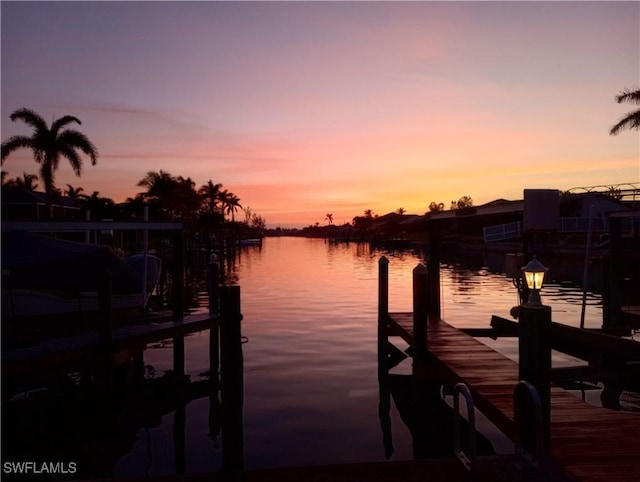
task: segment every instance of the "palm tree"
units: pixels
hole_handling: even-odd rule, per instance
[[[67,188],[67,189],[64,190],[64,194],[69,198],[73,200],[77,200],[82,198],[86,198],[87,196],[81,193],[84,191],[82,187],[75,188],[70,184],[66,184]]]
[[[147,188],[147,193],[140,193],[144,199],[157,207],[160,215],[163,217],[171,217],[171,213],[176,202],[178,186],[178,180],[167,172],[162,170],[158,171],[149,171],[136,185]]]
[[[223,214],[231,214],[232,221],[235,221],[234,213],[241,207],[239,198],[234,194],[225,189],[225,190],[218,193],[218,199],[221,204],[221,210]]]
[[[330,226],[331,225],[333,224],[333,215],[332,213],[328,213],[329,214],[326,214],[325,218],[328,222]]]
[[[610,129],[610,135],[617,135],[621,130],[626,129],[632,130],[633,129],[638,130],[640,127],[640,109],[630,112]],[[615,99],[617,103],[628,102],[634,104],[640,104],[640,89],[632,91],[628,89],[624,89]]]
[[[101,196],[98,191],[94,191],[90,196],[86,196],[85,209],[90,212],[92,217],[95,219],[109,219],[114,217],[115,208],[115,204],[113,200],[109,198]]]
[[[13,152],[20,148],[27,148],[32,150],[36,161],[40,166],[40,176],[44,184],[46,197],[47,213],[49,213],[53,194],[55,189],[55,172],[58,168],[61,156],[67,158],[75,174],[80,177],[82,170],[83,162],[77,151],[81,152],[90,157],[93,166],[97,163],[98,150],[86,136],[77,130],[65,128],[72,123],[82,124],[80,120],[74,116],[66,115],[53,121],[50,128],[43,118],[34,111],[26,108],[22,108],[13,112],[10,116],[11,121],[21,120],[35,129],[31,136],[16,135],[11,137],[1,145],[1,163]]]
[[[201,200],[195,188],[195,182],[189,177],[185,178],[181,176],[178,176],[177,181],[177,188],[176,193],[177,201],[177,205],[174,210],[174,215],[186,222],[186,223],[191,224],[196,220],[200,206]]]
[[[38,176],[34,174],[28,174],[24,171],[22,177],[17,177],[14,179],[9,180],[6,184],[8,188],[13,189],[23,189],[29,191],[35,191],[39,185],[35,181],[37,182]]]
[[[205,185],[202,185],[198,191],[198,194],[201,196],[202,200],[208,211],[208,212],[212,214],[217,212],[217,204],[219,200],[220,190],[223,184],[219,183],[214,184],[210,179]]]
[[[231,214],[232,222],[235,222],[235,212],[240,209],[243,209],[240,203],[240,199],[236,195],[232,193],[228,193],[226,200],[225,210],[227,214]]]
[[[401,215],[402,217],[406,212],[406,210],[402,207],[401,207],[396,210],[396,213]]]

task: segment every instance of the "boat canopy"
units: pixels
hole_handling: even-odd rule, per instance
[[[89,291],[97,291],[101,275],[108,269],[112,274],[113,294],[123,294],[140,292],[141,287],[133,270],[108,246],[87,244],[57,239],[47,236],[25,231],[2,232],[2,243],[1,247],[2,257],[3,283],[7,283],[9,288],[22,289],[39,289]]]

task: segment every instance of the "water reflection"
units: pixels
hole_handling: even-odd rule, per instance
[[[266,238],[262,247],[242,247],[230,258],[220,259],[226,281],[242,286],[242,331],[250,340],[244,347],[244,452],[246,469],[258,468],[410,459],[417,455],[432,456],[450,451],[451,446],[440,434],[451,411],[439,401],[433,410],[411,412],[413,387],[397,365],[390,375],[379,375],[377,345],[377,261],[382,254],[389,258],[389,311],[412,311],[412,269],[426,258],[421,250],[382,250],[365,243],[329,243],[322,239]],[[16,443],[3,444],[3,461],[8,457],[45,456],[81,461],[85,477],[120,477],[220,471],[222,463],[222,399],[211,389],[209,377],[208,334],[200,333],[185,337],[185,374],[190,380],[181,396],[169,380],[173,369],[172,340],[148,347],[144,355],[147,368],[141,390],[128,392],[116,400],[53,391],[21,404],[3,403],[3,436]],[[492,314],[509,317],[509,310],[517,301],[517,294],[498,259],[442,259],[442,286],[443,318],[455,326],[488,328]],[[546,286],[541,296],[553,308],[554,320],[577,326],[580,315],[581,289],[559,281]],[[191,272],[195,309],[206,310],[204,273]],[[600,327],[602,313],[599,294],[588,294],[587,327]],[[499,339],[491,345],[509,356],[514,356],[514,340]],[[428,387],[416,392],[427,400],[443,399],[438,388]]]

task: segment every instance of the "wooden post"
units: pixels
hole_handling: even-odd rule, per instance
[[[185,366],[185,357],[184,336],[178,336],[173,338],[173,370],[175,378],[176,383],[180,385],[184,384]]]
[[[392,455],[394,451],[392,434],[391,415],[391,393],[389,383],[389,376],[387,346],[388,342],[388,301],[389,293],[388,288],[389,260],[383,256],[379,260],[378,311],[378,370],[379,400],[378,413],[383,434],[383,443],[385,450],[385,458],[389,459]]]
[[[609,242],[609,252],[610,254],[607,266],[608,278],[605,282],[603,288],[607,292],[607,296],[603,297],[603,328],[609,328],[622,327],[621,298],[620,290],[621,288],[621,278],[620,267],[622,262],[620,253],[621,235],[621,218],[617,217],[609,217],[609,231],[610,235]]]
[[[386,338],[387,326],[389,291],[388,285],[389,275],[389,261],[386,257],[382,256],[379,260],[378,264],[379,266],[378,301],[378,316],[379,334],[384,334]]]
[[[173,241],[173,261],[172,284],[172,308],[174,320],[179,322],[183,321],[184,313],[184,238],[182,229],[174,232]],[[173,369],[176,382],[181,385],[184,381],[185,367],[185,360],[184,336],[173,337]]]
[[[221,286],[220,291],[220,321],[221,375],[222,435],[222,471],[241,471],[244,467],[243,428],[243,363],[241,333],[240,286]]]
[[[440,248],[439,231],[435,221],[429,222],[429,251],[427,264],[428,272],[429,300],[429,308],[428,313],[430,317],[439,321],[441,317],[441,300],[440,291],[441,287],[440,272]]]
[[[210,372],[210,379],[213,385],[214,389],[217,389],[219,378],[218,374],[219,368],[219,331],[220,325],[219,320],[219,265],[216,263],[209,263],[207,270],[207,280],[209,300],[209,313],[210,317],[218,317],[215,325],[210,328],[209,333],[210,337],[209,342]]]
[[[173,241],[173,261],[172,284],[172,299],[173,317],[177,320],[182,320],[184,311],[184,237],[182,229],[174,232]]]
[[[109,270],[105,270],[99,278],[98,293],[99,332],[102,361],[100,382],[103,388],[107,391],[111,391],[113,387],[113,353],[112,349],[113,325],[112,300],[112,275]]]
[[[543,441],[542,445],[546,454],[549,450],[550,436],[550,406],[551,364],[551,308],[547,306],[536,306],[520,305],[518,329],[519,343],[519,378],[528,382],[536,389],[542,403],[543,423],[542,431],[543,435]]]
[[[413,269],[413,319],[414,341],[413,354],[414,352],[414,362],[418,362],[422,363],[426,362],[427,342],[427,327],[429,308],[428,271],[425,265],[420,263]]]

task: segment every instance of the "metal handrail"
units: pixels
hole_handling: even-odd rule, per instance
[[[453,392],[454,410],[454,453],[458,459],[462,462],[466,469],[471,472],[475,469],[477,462],[477,452],[475,422],[475,410],[472,396],[467,385],[463,383],[459,383],[455,385]],[[464,396],[467,408],[467,412],[469,427],[468,433],[469,439],[469,457],[461,446],[460,425],[460,393]]]
[[[515,387],[513,396],[514,404],[515,440],[515,452],[521,456],[536,467],[540,468],[544,460],[543,429],[543,418],[542,403],[536,388],[530,383],[522,379]],[[534,434],[533,453],[529,453],[523,446],[523,439],[522,432],[524,417],[521,400],[520,391],[529,396],[534,412]]]

